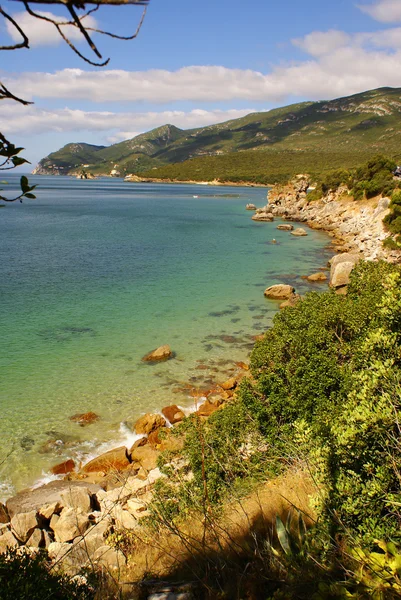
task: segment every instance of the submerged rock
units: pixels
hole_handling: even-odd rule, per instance
[[[55,475],[66,474],[73,472],[75,468],[75,461],[71,459],[69,459],[65,461],[56,465],[51,468],[51,473]]]
[[[95,413],[90,411],[90,412],[80,414],[76,414],[70,417],[69,419],[74,422],[78,424],[82,427],[89,425],[99,420],[101,418]]]
[[[277,227],[278,230],[289,231],[293,231],[294,227],[292,224],[279,224]]]
[[[142,357],[142,361],[147,362],[156,362],[165,361],[173,358],[173,353],[169,345],[165,345],[161,346]]]
[[[306,277],[307,280],[311,282],[323,282],[327,280],[328,278],[323,272],[319,272],[310,275]]]

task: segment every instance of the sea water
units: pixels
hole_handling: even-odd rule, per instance
[[[51,466],[69,457],[84,461],[98,451],[132,441],[132,424],[143,412],[156,411],[172,403],[189,408],[200,391],[211,387],[236,370],[235,362],[247,359],[255,336],[269,328],[279,304],[264,298],[263,289],[275,283],[291,283],[301,294],[313,287],[300,278],[326,265],[330,253],[326,248],[329,238],[321,232],[308,230],[308,236],[299,238],[276,229],[277,223],[256,223],[244,206],[250,201],[258,206],[266,205],[266,188],[127,183],[119,179],[76,180],[70,177],[30,177],[30,182],[38,184],[37,199],[7,205],[0,210],[0,336],[0,496],[6,496],[46,476]],[[157,365],[141,362],[142,355],[163,344],[170,344],[176,358]],[[73,414],[94,411],[100,420],[84,428],[69,419]],[[16,190],[16,174],[9,176],[8,195]]]

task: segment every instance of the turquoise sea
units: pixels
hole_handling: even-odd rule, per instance
[[[324,233],[308,230],[308,237],[297,238],[276,229],[277,223],[254,223],[245,207],[248,201],[262,207],[266,202],[266,188],[215,187],[211,186],[125,183],[119,179],[76,180],[70,177],[30,177],[31,182],[39,184],[37,199],[10,204],[0,210],[0,336],[0,498],[46,477],[50,466],[70,456],[81,461],[103,449],[132,440],[131,425],[142,412],[159,410],[172,402],[188,408],[192,404],[191,387],[205,389],[217,381],[223,381],[238,361],[247,359],[254,337],[270,325],[278,304],[263,298],[264,287],[281,282],[291,283],[302,293],[311,288],[299,277],[325,266],[331,254],[326,248],[330,240]],[[141,356],[167,342],[177,355],[173,360],[157,365],[141,363]],[[101,420],[84,428],[69,420],[70,415],[94,410]],[[8,177],[10,194],[17,179],[14,173]]]

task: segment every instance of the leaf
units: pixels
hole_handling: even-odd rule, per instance
[[[23,164],[28,163],[28,162],[26,159],[16,156],[15,155],[12,159],[14,166],[19,166]]]
[[[29,199],[36,199],[36,196],[34,194],[30,193],[25,193],[24,196]]]
[[[30,191],[29,183],[28,182],[28,178],[25,176],[21,176],[20,183],[21,188],[24,193]]]
[[[276,527],[278,539],[282,548],[287,555],[291,555],[291,549],[289,541],[289,537],[284,525],[280,517],[276,516]]]

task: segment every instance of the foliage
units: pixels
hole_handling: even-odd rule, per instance
[[[389,205],[390,210],[389,214],[385,217],[383,221],[389,231],[393,234],[398,234],[396,238],[387,238],[386,245],[392,249],[399,249],[401,246],[401,239],[399,236],[401,233],[401,190],[397,189],[393,193],[391,197],[390,207]]]
[[[308,195],[310,201],[318,199],[332,191],[337,191],[342,184],[346,187],[355,200],[359,200],[363,198],[370,198],[379,195],[386,195],[390,194],[396,185],[393,179],[393,174],[396,164],[392,159],[382,155],[376,155],[359,167],[351,169],[339,169],[322,174],[318,177],[316,189]]]
[[[10,142],[0,133],[0,156],[4,159],[0,166],[0,170],[8,170],[27,163],[29,161],[17,155],[25,148],[17,147]],[[32,192],[36,186],[30,186],[26,176],[22,176],[20,182],[21,194],[13,198],[8,198],[0,193],[0,200],[8,202],[12,202],[18,200],[22,202],[22,198],[35,199],[35,196]]]
[[[92,600],[95,596],[94,588],[90,585],[84,577],[70,578],[51,569],[45,554],[41,553],[32,554],[15,550],[9,550],[4,554],[0,554],[0,600],[9,600],[13,599],[24,600],[42,600],[47,597],[56,600]]]

